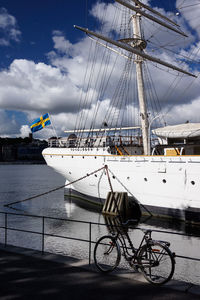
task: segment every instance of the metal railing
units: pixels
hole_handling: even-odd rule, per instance
[[[70,240],[88,243],[88,261],[91,265],[92,248],[92,244],[96,244],[96,241],[92,240],[92,226],[100,226],[109,227],[111,226],[103,223],[74,220],[65,218],[61,218],[46,216],[41,216],[29,214],[23,214],[7,212],[0,212],[0,215],[4,215],[4,224],[2,224],[2,220],[0,218],[0,229],[4,229],[4,244],[5,248],[7,245],[13,245],[8,243],[8,232],[10,231],[28,233],[38,235],[42,237],[40,250],[43,254],[45,251],[45,237],[51,237]],[[88,225],[88,239],[80,238],[70,236],[58,235],[60,234],[47,233],[45,230],[45,225],[48,220],[53,220],[67,222],[71,222]],[[11,226],[8,226],[8,216],[18,216],[28,218],[33,218],[41,220],[41,230],[37,231],[25,229],[15,228]],[[184,236],[191,237],[194,235],[187,234],[168,231],[160,230],[153,229],[152,232],[166,234]],[[195,258],[176,254],[177,258],[187,259],[200,262],[200,258]],[[144,230],[144,228],[139,227],[135,227],[134,230]],[[196,235],[194,236],[200,238],[200,235]]]
[[[89,256],[88,254],[89,265],[91,262],[91,251],[92,243],[95,243],[95,241],[92,241],[92,225],[100,225],[105,226],[105,224],[101,224],[99,223],[68,219],[64,218],[60,218],[45,216],[41,216],[29,214],[10,213],[6,212],[0,212],[0,215],[4,215],[4,226],[0,226],[0,229],[4,229],[4,244],[5,248],[7,245],[11,245],[13,244],[8,244],[8,231],[12,231],[19,232],[35,234],[35,235],[39,235],[42,237],[40,251],[41,251],[43,255],[45,251],[45,237],[51,237],[65,239],[77,241],[84,242],[88,243]],[[88,226],[88,233],[89,239],[79,238],[75,237],[65,236],[57,234],[49,233],[45,232],[45,224],[47,220],[53,220],[69,222],[73,222],[83,224],[87,224]],[[15,228],[11,226],[8,226],[8,216],[11,216],[9,215],[15,216],[19,216],[23,217],[39,219],[42,221],[41,224],[41,231],[36,231],[32,230]]]

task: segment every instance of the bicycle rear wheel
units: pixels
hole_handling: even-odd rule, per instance
[[[119,245],[113,236],[104,236],[99,239],[96,244],[94,250],[94,261],[98,269],[103,272],[110,272],[114,270],[119,264],[121,257],[121,253]]]
[[[156,285],[160,285],[165,283],[169,281],[172,277],[174,272],[175,266],[175,261],[174,257],[172,253],[167,246],[161,243],[157,242],[154,242],[150,245],[144,245],[141,249],[138,255],[138,259],[139,267],[145,278],[151,283]]]

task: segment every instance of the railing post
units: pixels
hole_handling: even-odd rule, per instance
[[[43,215],[42,217],[42,254],[44,254],[44,238],[45,238],[44,225],[45,218]]]
[[[7,244],[7,213],[5,213],[5,240],[4,238],[5,242],[4,245],[6,248]]]
[[[92,225],[90,221],[89,223],[89,266],[91,263],[91,225]]]

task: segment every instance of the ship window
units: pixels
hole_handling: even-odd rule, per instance
[[[166,183],[166,179],[163,179],[163,183]]]
[[[84,155],[82,158],[84,159]]]
[[[113,179],[115,179],[115,176],[112,176]]]
[[[63,156],[62,157],[63,159]]]
[[[73,156],[72,157],[73,159]]]
[[[147,178],[144,178],[144,181],[147,181]]]
[[[195,185],[195,181],[191,181],[191,184],[194,185]]]
[[[95,156],[94,158],[96,159],[98,157]]]

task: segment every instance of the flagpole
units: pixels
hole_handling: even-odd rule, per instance
[[[59,139],[54,126],[51,118],[50,119],[50,114],[48,113],[51,124],[54,132],[56,136],[56,137],[58,141]]]

